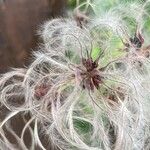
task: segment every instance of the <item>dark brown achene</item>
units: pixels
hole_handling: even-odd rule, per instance
[[[80,72],[82,80],[81,84],[83,88],[83,89],[87,89],[93,91],[95,87],[97,89],[98,89],[100,84],[102,83],[102,76],[99,75],[99,72],[97,68],[98,67],[98,63],[97,61],[93,61],[92,58],[84,59],[83,57],[82,62],[82,63],[86,70],[81,72],[81,74]]]
[[[39,99],[46,95],[49,89],[50,89],[50,85],[44,84],[40,84],[42,85],[37,86],[35,90],[34,96],[38,99]]]
[[[86,15],[86,14],[83,13],[78,10],[77,9],[74,13],[75,20],[77,24],[77,26],[81,28],[82,29],[84,24],[86,24],[87,23],[89,19]]]
[[[131,44],[132,44],[137,48],[141,48],[144,42],[144,38],[142,37],[141,33],[137,31],[137,32],[132,39],[131,37],[130,40]]]

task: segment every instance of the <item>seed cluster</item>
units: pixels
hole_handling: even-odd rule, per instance
[[[84,90],[85,89],[92,90],[93,92],[95,86],[96,90],[97,88],[98,90],[99,86],[102,82],[102,77],[101,77],[99,72],[97,68],[98,66],[98,65],[97,61],[93,61],[92,58],[87,58],[89,59],[82,59],[82,63],[86,70],[81,72],[82,81],[81,84]]]

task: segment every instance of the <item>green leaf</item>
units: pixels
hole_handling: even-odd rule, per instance
[[[74,125],[77,131],[84,134],[90,132],[92,129],[92,125],[88,122],[82,120],[76,119],[74,119]]]
[[[96,48],[93,48],[91,56],[93,60],[97,60],[96,59],[99,55],[101,51],[102,50],[98,47],[94,47]]]

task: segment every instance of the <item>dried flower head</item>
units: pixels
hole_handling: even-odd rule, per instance
[[[150,149],[149,140],[150,136],[149,125],[150,125],[149,100],[150,93],[149,88],[150,74],[149,69],[150,65],[149,60],[149,46],[145,46],[146,36],[140,32],[145,29],[142,25],[146,12],[146,7],[150,2],[140,3],[131,3],[117,4],[106,11],[101,11],[101,15],[97,13],[97,6],[89,0],[87,2],[79,6],[75,9],[79,11],[80,6],[86,6],[83,14],[86,14],[86,11],[90,6],[96,15],[90,15],[87,17],[83,15],[79,15],[75,20],[66,18],[54,19],[45,23],[39,33],[43,39],[43,44],[41,44],[40,51],[34,53],[34,60],[32,64],[25,69],[15,69],[5,74],[1,75],[0,82],[0,97],[1,107],[7,108],[8,113],[5,117],[1,119],[0,126],[0,146],[4,149],[21,149],[25,150],[30,149],[34,150],[38,146],[43,150],[56,148],[64,150],[70,149],[87,150],[129,150],[127,149],[135,150]],[[18,115],[23,119],[24,125],[20,135],[15,132],[11,125],[11,120]],[[5,129],[18,141],[14,144],[10,141],[5,133]],[[25,137],[27,130],[32,140],[27,145],[24,138]],[[130,21],[134,21],[133,27],[135,35],[130,29]],[[44,144],[46,139],[51,145]],[[137,12],[139,12],[140,16],[136,16]],[[132,11],[130,12],[126,9],[128,8]]]

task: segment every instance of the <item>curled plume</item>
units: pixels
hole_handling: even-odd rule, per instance
[[[0,147],[7,150],[26,149],[34,150],[38,147],[44,150],[48,149],[73,150],[137,150],[150,150],[150,110],[149,112],[150,103],[149,99],[150,95],[150,70],[150,47],[148,44],[146,29],[144,18],[149,18],[147,8],[149,1],[143,2],[125,3],[117,4],[98,14],[96,9],[95,0],[93,3],[89,0],[87,2],[80,5],[78,0],[78,4],[73,18],[58,18],[46,22],[38,32],[43,40],[39,51],[34,53],[34,60],[32,64],[24,69],[13,69],[9,72],[0,76],[0,103],[1,113],[5,107],[7,113],[0,121]],[[20,117],[24,124],[20,134],[16,133],[12,125],[12,121],[16,116]],[[16,140],[13,144],[5,132],[9,132]],[[25,138],[26,134],[30,135],[31,141],[27,144]],[[94,14],[87,16],[88,8],[92,8]],[[132,25],[128,22],[134,22]],[[82,7],[85,7],[84,12]],[[130,13],[127,8],[130,8]],[[137,11],[139,15],[136,15]]]

